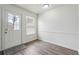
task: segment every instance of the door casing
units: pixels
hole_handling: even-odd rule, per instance
[[[2,44],[1,39],[1,14],[2,16],[1,11],[1,7],[0,10],[0,52],[2,50],[1,47],[1,42]]]

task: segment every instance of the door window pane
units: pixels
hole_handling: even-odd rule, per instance
[[[18,30],[20,29],[20,25],[19,22],[20,24],[19,20],[20,22],[20,17],[16,15],[9,13],[8,14],[8,24],[12,27],[14,27],[11,29]]]
[[[16,21],[14,23],[14,30],[19,30],[20,26],[19,22],[20,24],[19,20],[20,22],[20,20],[19,16],[14,16],[16,17]]]
[[[8,22],[11,26],[13,23],[13,19],[14,15],[9,13],[8,14]]]

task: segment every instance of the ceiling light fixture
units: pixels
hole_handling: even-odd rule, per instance
[[[44,8],[48,8],[49,6],[49,4],[43,4],[42,7]]]

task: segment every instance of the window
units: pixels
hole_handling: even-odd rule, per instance
[[[8,14],[8,22],[11,26],[13,23],[13,19],[14,15],[9,13]]]
[[[29,35],[35,34],[35,19],[34,18],[30,16],[26,16],[26,34]]]
[[[17,15],[13,15],[15,14],[8,13],[8,24],[13,27],[14,30],[19,30],[19,29],[20,24],[19,26],[20,17]]]
[[[14,30],[19,30],[20,24],[19,25],[20,21],[19,23],[20,19],[19,16],[16,16],[15,19],[16,19],[14,23]]]

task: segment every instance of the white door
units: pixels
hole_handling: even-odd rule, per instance
[[[36,33],[36,21],[35,17],[29,16],[24,15],[23,19],[24,18],[22,21],[22,43],[26,43],[36,39],[37,38]]]
[[[1,50],[1,8],[0,10],[0,52]]]
[[[3,22],[4,36],[4,49],[10,48],[15,46],[21,44],[21,17],[18,13],[6,10],[4,10],[3,17]]]

